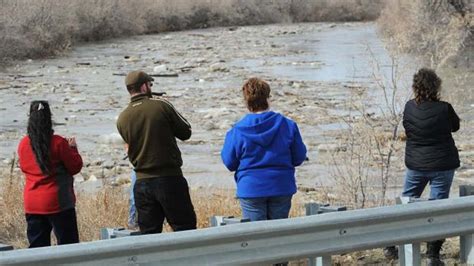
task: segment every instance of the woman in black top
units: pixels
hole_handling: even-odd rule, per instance
[[[451,133],[460,130],[460,120],[453,108],[449,103],[440,100],[439,94],[441,86],[441,80],[433,70],[422,68],[413,76],[413,89],[415,98],[407,102],[404,109],[403,122],[407,137],[405,156],[405,163],[407,168],[405,178],[403,196],[414,197],[420,197],[426,185],[430,183],[430,200],[448,198],[455,170],[460,164],[458,152]],[[427,243],[427,254],[429,261],[429,265],[444,265],[438,256],[444,239]]]

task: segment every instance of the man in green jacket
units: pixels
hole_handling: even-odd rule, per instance
[[[117,128],[124,141],[128,144],[128,157],[136,172],[137,180],[133,189],[135,200],[135,204],[138,214],[138,225],[142,234],[161,233],[165,217],[174,231],[196,229],[196,217],[189,193],[188,184],[181,171],[182,162],[181,153],[177,145],[176,138],[183,140],[189,139],[191,135],[191,127],[189,123],[174,107],[171,103],[164,99],[153,97],[151,91],[152,81],[155,80],[143,71],[133,71],[128,74],[125,80],[126,86],[131,98],[130,102],[120,115],[117,122]]]

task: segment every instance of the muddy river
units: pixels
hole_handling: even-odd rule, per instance
[[[320,153],[327,150],[335,141],[331,134],[346,127],[338,118],[348,116],[349,100],[354,88],[366,88],[368,110],[377,114],[383,93],[377,88],[377,79],[383,83],[390,81],[393,71],[392,60],[373,23],[306,23],[205,29],[134,37],[78,46],[66,55],[52,59],[26,61],[0,72],[0,164],[3,169],[8,169],[20,137],[25,134],[29,101],[39,99],[49,100],[53,110],[56,132],[61,135],[76,136],[79,148],[87,166],[76,179],[79,188],[89,189],[100,186],[104,177],[106,182],[125,183],[130,171],[121,140],[115,128],[116,117],[130,100],[124,85],[124,75],[129,71],[139,69],[162,76],[155,78],[154,91],[166,92],[166,96],[193,125],[193,135],[189,141],[179,143],[184,162],[183,170],[192,187],[199,188],[215,187],[234,188],[233,175],[224,168],[219,155],[225,133],[246,111],[239,89],[246,78],[257,76],[268,80],[272,88],[271,108],[297,121],[308,149],[310,160],[297,170],[299,186],[331,185],[331,177]],[[472,94],[468,100],[464,97],[453,97],[459,100],[456,107],[463,121],[463,129],[457,140],[467,147],[463,158],[471,158],[464,163],[462,171],[472,174],[472,154],[473,141],[466,137],[473,133]],[[412,57],[402,57],[398,62],[397,81],[400,97],[409,97],[409,80],[420,64]]]

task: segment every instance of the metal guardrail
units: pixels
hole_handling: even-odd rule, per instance
[[[59,264],[94,265],[128,265],[132,264],[149,265],[222,265],[275,263],[288,260],[337,254],[380,247],[438,239],[448,237],[470,235],[474,232],[474,196],[424,202],[415,204],[401,205],[330,213],[280,220],[263,221],[156,235],[147,235],[43,248],[0,252],[0,265],[50,265]]]
[[[124,228],[101,228],[100,233],[100,239],[103,240],[108,239],[112,239],[122,237],[137,236],[141,234],[139,233],[141,232],[137,231],[128,230]]]
[[[307,203],[304,205],[307,217],[309,215],[314,215],[332,212],[343,211],[347,210],[347,207],[343,206],[331,206],[328,204],[322,204],[311,202],[313,203]],[[222,226],[232,224],[236,224],[246,222],[250,222],[250,219],[246,218],[237,217],[231,216],[212,216],[210,219],[210,226],[214,227],[217,226]],[[312,257],[308,259],[309,263],[307,264],[310,266],[314,266],[331,265],[331,258],[330,254],[328,256],[313,258]],[[284,263],[277,263],[280,264],[286,264]]]
[[[13,247],[10,245],[8,245],[0,243],[0,251],[4,251],[13,250]]]
[[[346,211],[348,207],[344,206],[331,206],[328,204],[322,204],[316,203],[312,202],[314,203],[306,203],[305,206],[305,211],[307,216],[311,215],[315,215],[334,212],[342,211]],[[332,259],[331,255],[326,255],[324,256],[319,257],[313,258],[315,257],[310,257],[308,260],[308,266],[319,266],[332,265]]]
[[[246,222],[250,222],[250,219],[231,216],[212,216],[210,219],[210,225],[211,227],[222,226],[226,225],[242,223]]]
[[[305,206],[305,211],[307,216],[310,215],[314,215],[328,213],[333,212],[344,211],[348,210],[346,206],[331,206],[328,204],[310,203],[306,203]]]
[[[421,265],[421,240],[416,242],[410,243],[398,246],[399,265],[404,266]],[[396,198],[396,204],[408,204],[419,203],[428,201],[428,199],[422,198],[410,197],[402,196]]]
[[[467,263],[473,266],[474,262],[474,237],[473,233],[468,235],[461,235],[460,238],[460,261],[463,263]],[[459,196],[462,197],[473,196],[474,194],[474,186],[472,185],[460,185],[459,188]]]

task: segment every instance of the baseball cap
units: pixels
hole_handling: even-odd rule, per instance
[[[134,85],[139,86],[146,82],[150,81],[154,81],[154,79],[149,75],[142,71],[133,71],[129,73],[128,74],[125,79],[125,83],[127,87],[130,86]]]

